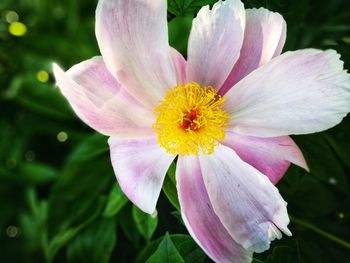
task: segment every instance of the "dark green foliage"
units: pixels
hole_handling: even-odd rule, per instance
[[[103,216],[108,217],[112,217],[116,215],[126,204],[128,201],[127,197],[124,195],[118,183],[115,183],[110,192],[106,206],[104,211]]]
[[[153,255],[145,262],[148,263],[155,263],[159,262],[170,263],[184,263],[184,261],[180,254],[174,245],[170,238],[168,234],[166,234],[162,241],[160,243],[157,249]]]
[[[54,60],[66,69],[81,61],[99,54],[94,32],[94,16],[97,1],[75,0],[0,0],[0,210],[0,262],[18,263],[63,262],[119,263],[168,262],[202,263],[211,261],[189,235],[180,218],[175,179],[175,163],[170,167],[158,205],[158,217],[152,218],[130,204],[117,183],[110,162],[107,137],[95,133],[77,118],[66,101],[54,85],[51,64]],[[348,262],[350,257],[350,192],[349,185],[350,163],[350,119],[348,115],[340,125],[322,133],[293,137],[304,153],[311,172],[292,166],[277,187],[288,203],[291,221],[290,226],[293,236],[273,242],[270,250],[262,254],[256,254],[253,263],[315,263]],[[308,47],[326,49],[332,48],[340,53],[347,70],[350,66],[350,19],[349,4],[347,0],[244,0],[245,6],[249,8],[265,7],[281,13],[287,21],[288,33],[284,51]],[[203,5],[213,5],[217,0],[168,0],[169,42],[185,56],[192,19]],[[8,33],[7,14],[11,9],[19,14],[19,21],[27,25],[27,33],[19,38]],[[39,82],[37,73],[43,70],[48,72],[48,81]]]
[[[116,221],[112,218],[103,218],[96,220],[83,230],[80,234],[76,236],[74,240],[69,244],[67,253],[68,261],[73,263],[78,262],[94,263],[95,262],[108,263],[114,248],[116,241]]]
[[[145,240],[149,241],[152,237],[157,227],[158,222],[158,218],[156,214],[153,217],[143,212],[135,206],[133,206],[133,211],[132,209],[133,217],[133,218],[136,224],[136,226],[139,232],[143,237]]]
[[[172,163],[168,170],[167,175],[164,181],[163,186],[163,190],[165,194],[174,207],[178,210],[180,210],[180,206],[177,195],[176,184],[176,180],[175,175],[176,167],[175,163]]]
[[[169,235],[167,234],[163,237],[153,241],[146,246],[140,253],[137,258],[135,262],[140,263],[148,261],[151,262],[164,262],[162,261],[154,261],[155,259],[163,257],[165,260],[167,257],[163,254],[169,254],[169,258],[172,257],[179,261],[175,262],[198,263],[206,262],[206,256],[203,252],[192,239],[192,238],[187,235],[179,234]],[[174,262],[172,261],[163,261],[166,262]]]

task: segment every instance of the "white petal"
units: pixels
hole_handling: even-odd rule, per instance
[[[188,82],[196,82],[203,86],[210,85],[218,89],[222,86],[237,59],[238,59],[243,40],[243,35],[245,23],[245,12],[243,4],[238,0],[228,0],[223,2],[219,0],[210,11],[208,6],[202,7],[197,16],[193,21],[192,29],[189,38],[188,55],[187,74]]]
[[[231,123],[237,132],[261,137],[271,137],[294,134],[302,134],[318,132],[332,127],[339,123],[347,114],[350,110],[350,76],[343,68],[343,63],[336,52],[332,50],[324,51],[312,49],[290,52],[285,53],[254,71],[238,83],[226,95],[227,99],[226,104],[227,110],[232,116]]]
[[[136,1],[114,0],[100,0],[96,12],[96,35],[101,52],[108,68],[129,93],[149,107],[154,108],[164,96],[166,90],[176,85],[176,78],[171,56],[168,42],[167,21],[167,3],[163,0],[140,0]]]
[[[217,147],[212,155],[202,155],[199,157],[201,169],[207,191],[214,210],[234,240],[240,244],[246,249],[256,252],[261,252],[268,249],[271,241],[276,238],[281,238],[280,230],[289,235],[291,234],[287,227],[289,220],[286,207],[286,203],[282,198],[277,189],[269,180],[267,177],[248,164],[242,161],[234,151],[226,146],[221,145]]]
[[[106,67],[101,57],[96,57],[73,66],[69,71],[65,72],[55,64],[53,66],[54,73],[58,86],[78,116],[87,124],[94,129],[106,135],[111,135],[123,137],[138,136],[149,136],[155,134],[152,130],[152,123],[154,123],[155,118],[151,111],[150,111],[128,94],[110,73]]]
[[[173,48],[171,48],[171,55],[173,60],[175,72],[176,72],[176,77],[177,83],[180,83],[185,84],[186,82],[186,63],[187,63],[185,59],[180,52]]]
[[[164,149],[160,148],[156,138],[138,139],[119,139],[111,136],[108,141],[110,147],[111,159],[115,174],[122,190],[133,203],[143,211],[150,214],[154,213],[156,205],[162,186],[168,168],[175,157],[166,153]]]
[[[207,191],[204,184],[198,158],[199,157],[193,156],[179,157],[177,164],[176,175],[177,186],[181,208],[182,217],[189,232],[194,239],[208,255],[211,258],[216,262],[225,263],[235,262],[236,263],[251,262],[252,256],[252,252],[246,250],[240,245],[235,242],[220,221],[220,220],[213,210]]]
[[[273,184],[275,184],[283,177],[291,162],[307,170],[309,170],[301,151],[292,139],[288,136],[264,138],[242,135],[231,132],[226,132],[223,144],[233,149],[243,161],[249,164],[268,177]]]
[[[258,9],[246,9],[246,25],[244,35],[244,40],[239,59],[235,65],[220,91],[220,94],[224,94],[239,81],[251,72],[262,65],[270,61],[273,57],[277,56],[281,53],[286,37],[286,24],[283,18],[280,14],[272,12],[263,8]]]

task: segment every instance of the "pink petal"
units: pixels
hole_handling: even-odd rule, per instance
[[[180,83],[185,84],[186,82],[186,63],[187,63],[185,59],[180,52],[173,48],[171,48],[171,55],[173,60],[177,83]]]
[[[148,0],[136,1],[114,0],[99,0],[96,12],[96,36],[103,57],[108,68],[112,73],[117,78],[127,91],[141,102],[153,109],[163,97],[166,90],[176,85],[175,73],[174,70],[168,42],[167,21],[167,2],[163,0]]]
[[[295,143],[289,136],[285,136],[268,138],[262,138],[250,136],[246,136],[231,132],[227,132],[223,144],[233,149],[243,161],[254,167],[269,178],[272,183],[275,184],[282,178],[291,163],[295,164],[302,167],[308,171],[308,168],[302,153],[298,146]]]
[[[149,136],[154,134],[151,128],[155,118],[151,112],[126,93],[122,87],[108,71],[101,57],[96,57],[76,65],[66,72],[63,72],[61,68],[55,64],[53,66],[54,74],[58,85],[62,93],[67,99],[77,115],[88,125],[94,129],[106,135],[112,135],[125,137],[136,136]]]
[[[263,8],[258,9],[246,9],[246,24],[243,44],[240,56],[237,62],[234,66],[231,72],[220,91],[222,95],[224,94],[240,80],[260,66],[270,61],[273,57],[277,56],[281,53],[286,37],[286,24],[283,18],[280,14],[272,12]]]
[[[125,195],[138,207],[143,211],[150,214],[154,213],[156,205],[162,186],[168,168],[175,157],[166,153],[164,149],[160,148],[155,137],[139,139],[119,139],[115,137],[110,137],[108,141],[110,147],[111,161],[118,181]]]
[[[221,145],[217,147],[212,155],[203,155],[199,156],[201,169],[205,185],[214,210],[234,240],[240,244],[246,249],[256,252],[261,252],[268,249],[271,241],[277,238],[281,238],[280,230],[289,235],[291,234],[287,227],[289,220],[286,207],[286,203],[282,198],[277,189],[269,180],[269,179],[254,168],[240,159],[238,155],[231,149],[225,146]]]
[[[189,232],[193,238],[209,256],[216,262],[251,262],[252,257],[252,253],[242,248],[242,246],[236,243],[229,234],[220,221],[218,217],[214,212],[205,187],[202,176],[199,164],[198,157],[194,156],[189,156],[187,157],[179,157],[176,170],[177,186],[182,215],[184,222]]]
[[[226,109],[232,116],[231,122],[233,129],[239,133],[261,137],[273,137],[294,134],[303,134],[321,131],[332,127],[339,123],[347,114],[350,110],[350,76],[343,68],[343,63],[339,58],[339,54],[332,50],[324,51],[313,49],[306,49],[282,54],[254,71],[239,82],[226,95]]]
[[[243,4],[238,0],[228,0],[223,2],[219,0],[210,11],[208,6],[202,7],[193,22],[192,28],[189,39],[188,52],[188,61],[187,72],[188,82],[194,81],[203,86],[210,85],[216,88],[220,88],[224,82],[238,58],[243,40],[243,34],[245,23],[245,12]]]

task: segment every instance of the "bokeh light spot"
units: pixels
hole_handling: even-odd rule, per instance
[[[27,31],[27,29],[26,25],[20,22],[14,22],[10,24],[8,29],[9,33],[15,36],[19,36],[18,37],[25,35]]]
[[[18,227],[10,225],[10,227],[9,225],[6,229],[6,232],[7,236],[11,238],[15,238],[19,236],[20,236],[21,231]]]
[[[337,184],[337,180],[335,178],[331,177],[330,176],[329,180],[328,180],[331,185],[336,185]]]
[[[339,44],[334,40],[332,39],[326,39],[322,41],[322,44],[324,45],[331,46],[335,46]]]
[[[62,131],[58,133],[57,136],[57,140],[60,142],[64,142],[68,140],[68,134],[66,132]]]
[[[338,215],[339,218],[342,219],[345,217],[344,213],[340,212]]]
[[[26,152],[25,155],[25,159],[30,162],[34,161],[36,157],[35,153],[32,151],[30,150]]]
[[[39,82],[43,82],[44,83],[48,81],[49,80],[49,76],[48,72],[44,71],[45,70],[41,70],[37,72],[36,77]]]
[[[342,38],[343,42],[347,43],[345,44],[350,44],[350,36],[346,36]]]
[[[6,21],[9,23],[13,23],[18,21],[19,19],[19,15],[14,11],[8,11],[5,16]]]

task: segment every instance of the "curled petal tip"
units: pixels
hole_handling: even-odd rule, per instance
[[[156,218],[158,215],[158,211],[155,209],[153,213],[151,213],[151,217],[154,218]]]
[[[287,227],[289,220],[286,208],[286,203],[282,198],[277,189],[267,178],[257,170],[240,159],[238,155],[231,149],[225,146],[220,145],[212,156],[200,156],[199,158],[205,185],[214,210],[223,224],[235,241],[242,245],[246,249],[256,252],[262,252],[268,249],[272,240],[283,237],[280,231],[290,233]]]

